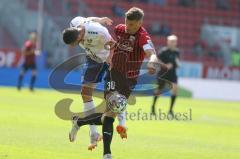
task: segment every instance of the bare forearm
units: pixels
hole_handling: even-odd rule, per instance
[[[88,19],[92,21],[97,22],[103,25],[112,25],[113,22],[110,18],[106,17],[88,17]]]
[[[156,54],[155,50],[153,49],[148,49],[150,50],[145,50],[145,54],[147,58],[148,57],[149,58],[149,62],[153,62],[154,63],[159,62],[157,57]]]
[[[88,19],[95,22],[99,22],[101,18],[99,17],[87,17],[87,19]]]

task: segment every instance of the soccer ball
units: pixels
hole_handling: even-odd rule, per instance
[[[109,96],[107,100],[107,104],[111,111],[115,113],[119,113],[123,112],[126,108],[127,104],[127,98],[123,95],[122,95],[115,91],[116,92],[114,92]]]

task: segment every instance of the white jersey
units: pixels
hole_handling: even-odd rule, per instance
[[[96,22],[91,21],[86,18],[80,17],[75,17],[70,23],[70,27],[75,27],[84,26],[85,28],[85,34],[82,42],[78,44],[86,51],[86,52],[89,57],[94,60],[98,62],[105,62],[110,53],[110,50],[105,49],[105,46],[106,42],[110,41],[112,38],[108,31],[105,27],[100,24]]]
[[[84,24],[85,23],[91,21],[87,18],[78,16],[78,17],[73,18],[70,23],[70,27],[78,27]]]

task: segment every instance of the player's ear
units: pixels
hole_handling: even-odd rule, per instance
[[[82,33],[83,28],[81,27],[77,28],[76,28],[80,34],[81,31]]]

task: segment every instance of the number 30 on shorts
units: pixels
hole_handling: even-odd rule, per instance
[[[115,81],[111,81],[107,82],[107,90],[114,90],[115,88]]]

